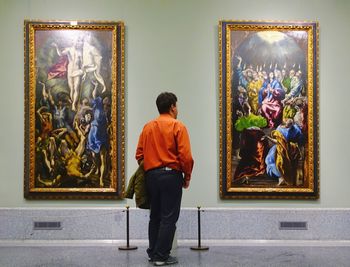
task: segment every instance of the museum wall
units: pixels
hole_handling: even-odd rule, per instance
[[[40,0],[0,0],[0,32],[1,36],[0,53],[0,80],[1,84],[0,113],[1,128],[0,135],[0,207],[121,207],[126,205],[135,206],[133,200],[94,200],[28,201],[23,198],[24,120],[23,19],[62,20],[122,20],[125,24],[125,80],[126,180],[132,175],[137,166],[134,156],[139,134],[145,122],[157,116],[155,98],[161,92],[167,90],[172,91],[178,95],[179,117],[187,126],[190,134],[195,165],[190,189],[184,191],[182,207],[193,207],[200,205],[204,207],[287,208],[350,208],[349,188],[350,184],[349,165],[350,137],[349,110],[347,102],[350,98],[350,91],[346,83],[350,59],[348,50],[350,39],[350,1],[344,0],[314,1],[296,0],[292,1],[276,0],[233,0],[229,1],[191,0],[98,0],[62,0],[58,1]],[[320,25],[319,80],[320,104],[319,108],[320,168],[320,200],[221,200],[219,196],[219,59],[218,44],[218,22],[222,19],[253,20],[318,20]]]

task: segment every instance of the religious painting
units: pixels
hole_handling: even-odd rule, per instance
[[[319,187],[318,78],[318,22],[236,21],[221,21],[219,25],[220,73],[220,92],[219,97],[220,117],[220,198],[316,199],[319,197]]]
[[[124,153],[124,38],[124,22],[100,21],[24,21],[25,90],[25,155],[24,178],[24,197],[30,199],[114,199],[121,198],[124,190]]]

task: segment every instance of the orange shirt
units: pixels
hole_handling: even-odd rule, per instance
[[[159,117],[147,123],[144,127],[140,135],[136,153],[136,160],[144,160],[144,167],[145,171],[160,167],[168,167],[183,172],[186,180],[190,180],[190,178],[194,162],[192,157],[189,136],[186,128],[183,123],[175,119],[169,114],[161,114]]]

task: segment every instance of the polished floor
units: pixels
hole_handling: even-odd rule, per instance
[[[178,256],[179,264],[172,266],[204,266],[208,267],[251,266],[274,266],[278,267],[283,266],[330,266],[334,267],[343,266],[350,266],[350,246],[323,246],[319,244],[316,246],[309,245],[305,246],[271,245],[266,246],[259,244],[258,245],[210,246],[209,250],[200,252],[190,250],[188,246],[179,246],[174,252],[174,256]],[[81,245],[83,244],[57,245],[53,244],[47,245],[43,244],[27,245],[12,245],[0,244],[0,267],[7,267],[79,267],[140,266],[154,266],[147,259],[145,251],[146,246],[139,246],[137,250],[131,251],[122,251],[118,250],[118,245],[114,244],[104,245],[97,244]]]

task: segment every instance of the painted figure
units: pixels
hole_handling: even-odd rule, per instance
[[[301,153],[300,148],[303,144],[304,141],[304,137],[301,130],[298,125],[294,123],[292,119],[287,119],[284,123],[277,127],[277,129],[271,133],[272,137],[268,137],[274,144],[270,149],[266,158],[266,171],[267,175],[273,178],[278,178],[278,185],[296,185],[296,179],[298,166],[298,162],[302,156]]]

